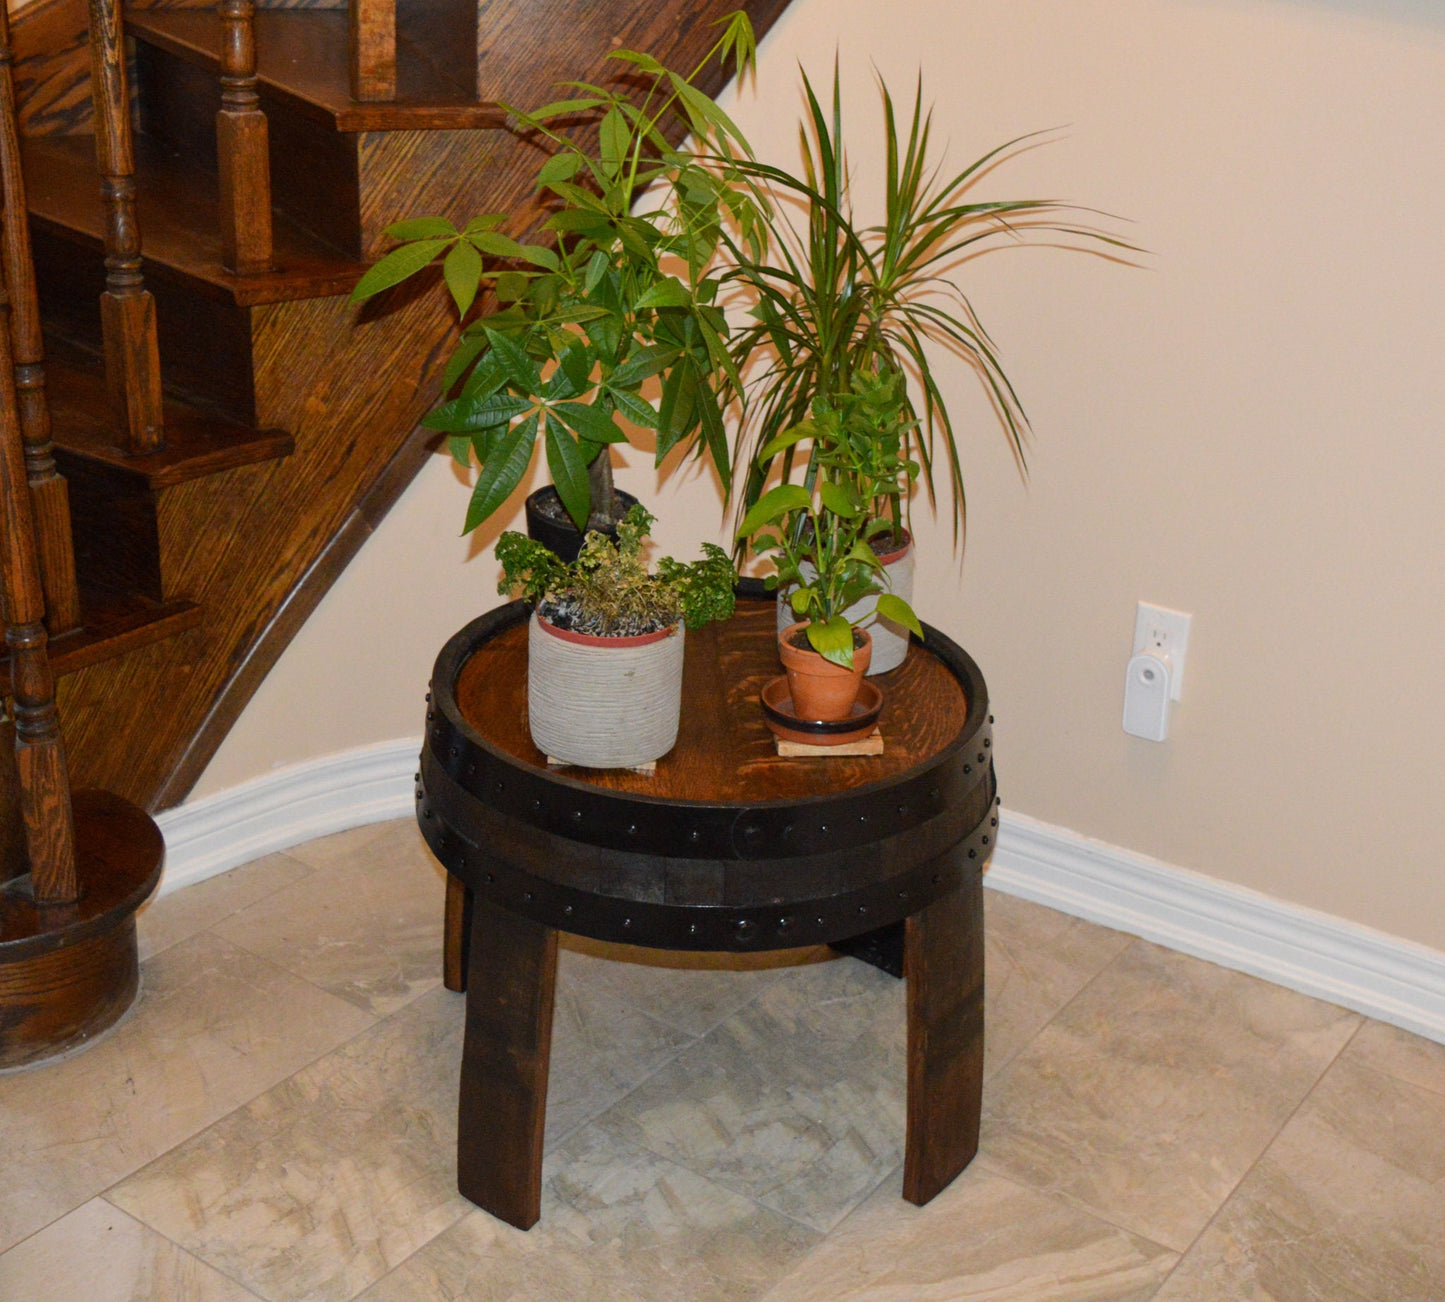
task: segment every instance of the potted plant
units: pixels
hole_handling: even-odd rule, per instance
[[[760,449],[759,460],[792,452],[805,440],[811,441],[810,484],[783,483],[764,492],[741,523],[737,537],[761,554],[771,553],[775,569],[767,584],[788,593],[787,603],[795,619],[779,635],[779,650],[788,678],[793,716],[802,721],[847,720],[872,653],[872,638],[849,614],[864,597],[874,596],[878,613],[923,637],[921,625],[906,599],[884,589],[879,558],[870,543],[891,528],[891,519],[876,513],[878,499],[898,493],[917,474],[918,466],[900,455],[910,424],[901,376],[855,372],[845,393],[814,397],[811,414]]]
[[[528,708],[532,740],[550,759],[595,768],[635,767],[658,759],[675,745],[679,724],[685,631],[732,614],[737,573],[723,549],[703,543],[704,558],[686,565],[665,556],[651,572],[642,553],[653,518],[641,505],[633,505],[618,524],[615,538],[590,531],[576,560],[565,563],[541,542],[512,531],[501,534],[494,551],[502,568],[501,594],[518,593],[534,607],[529,629]]]
[[[952,503],[955,543],[961,540],[966,519],[966,496],[955,429],[929,355],[937,347],[969,362],[985,385],[1013,454],[1023,470],[1028,420],[991,341],[956,280],[964,258],[1031,233],[1061,234],[1130,249],[1107,235],[1058,221],[1065,208],[1043,200],[965,201],[974,182],[1032,138],[1009,141],[944,180],[929,154],[930,114],[923,111],[920,84],[906,137],[901,136],[890,92],[882,86],[886,162],[883,221],[866,227],[854,217],[836,68],[830,112],[826,112],[804,76],[809,131],[804,130],[804,175],[745,159],[738,168],[756,183],[770,233],[767,242],[731,243],[729,281],[746,300],[753,320],[730,340],[736,371],[745,375],[749,402],[738,432],[735,462],[739,469],[738,515],[746,520],[774,477],[811,489],[829,449],[826,436],[812,439],[804,454],[780,435],[806,421],[819,399],[834,407],[859,375],[894,378],[902,388],[903,459],[919,467],[931,501],[936,499],[938,464]],[[907,527],[911,477],[886,482],[867,510],[889,526],[870,535],[873,546],[897,594],[911,597],[911,537]],[[872,673],[893,668],[906,652],[906,634],[876,622]]]
[[[727,343],[729,327],[716,301],[721,273],[713,266],[724,223],[733,230],[733,244],[761,257],[762,216],[752,186],[735,168],[749,146],[722,110],[693,83],[710,59],[734,57],[738,76],[754,61],[755,38],[745,13],[724,18],[725,31],[692,74],[677,74],[646,53],[620,49],[607,56],[624,64],[624,88],[572,83],[573,94],[526,113],[509,109],[515,127],[552,147],[537,171],[536,188],[548,206],[547,244],[522,242],[500,231],[504,214],[477,215],[460,229],[444,217],[420,217],[387,229],[400,242],[368,271],[353,291],[356,302],[371,298],[438,262],[464,327],[442,378],[444,401],[422,423],[447,434],[452,455],[466,468],[475,457],[477,476],[464,524],[468,532],[490,517],[522,481],[540,441],[553,484],[529,501],[529,516],[552,509],[574,555],[586,529],[613,530],[626,508],[612,481],[609,444],[628,441],[621,420],[655,432],[658,465],[677,446],[696,439],[728,487],[732,463],[723,424],[723,390],[735,393],[739,380]],[[670,146],[662,130],[681,116],[696,142],[690,149]],[[491,290],[494,309],[472,315],[483,286]],[[644,189],[649,203],[632,211]],[[643,391],[655,384],[656,402]]]

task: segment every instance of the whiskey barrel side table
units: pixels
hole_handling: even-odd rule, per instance
[[[744,596],[733,619],[687,635],[683,715],[678,743],[651,774],[549,768],[529,738],[526,706],[527,608],[514,602],[471,622],[450,640],[436,661],[416,795],[420,829],[449,874],[447,984],[468,991],[459,1114],[458,1183],[465,1197],[516,1227],[529,1228],[538,1218],[558,930],[607,941],[678,950],[749,951],[841,942],[903,923],[908,1033],[904,1198],[923,1205],[950,1182],[977,1150],[983,1057],[983,931],[981,871],[993,843],[997,817],[986,685],[971,658],[932,628],[900,668],[883,677],[885,754],[869,758],[779,759],[757,702],[760,687],[778,673],[773,602]]]

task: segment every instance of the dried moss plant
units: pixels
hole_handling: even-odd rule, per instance
[[[681,620],[692,630],[733,613],[736,572],[724,549],[704,542],[702,560],[684,564],[666,556],[658,561],[655,573],[650,571],[643,552],[654,517],[639,505],[632,506],[618,526],[616,542],[600,532],[589,532],[577,560],[569,564],[560,560],[552,550],[520,533],[509,531],[501,536],[494,550],[504,573],[498,591],[504,595],[518,591],[551,624],[569,631],[603,637],[641,636],[668,628]]]

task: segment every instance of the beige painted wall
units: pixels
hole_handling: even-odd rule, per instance
[[[1024,488],[969,376],[950,372],[950,390],[966,419],[971,511],[966,563],[952,557],[947,524],[920,526],[921,613],[976,654],[995,694],[1004,803],[1053,824],[1445,949],[1445,699],[1438,662],[1445,639],[1445,519],[1438,500],[1445,481],[1445,229],[1445,16],[1420,0],[797,0],[765,46],[757,91],[742,94],[735,112],[766,154],[793,163],[798,60],[823,79],[836,46],[855,120],[853,158],[860,180],[876,165],[870,62],[905,93],[919,63],[955,162],[1033,128],[1064,126],[1063,138],[988,180],[983,195],[1054,195],[1126,215],[1151,256],[1139,271],[1057,251],[1008,251],[972,264],[966,281],[1037,427],[1031,484]],[[415,484],[266,681],[196,791],[210,793],[280,765],[376,740],[417,735],[429,660],[449,632],[495,601],[493,564],[456,537],[466,493],[441,457]],[[1195,614],[1186,693],[1164,745],[1126,738],[1119,719],[1135,602],[1142,597]],[[644,457],[622,475],[659,510],[663,546],[687,551],[723,529],[711,485],[694,475],[658,487]]]

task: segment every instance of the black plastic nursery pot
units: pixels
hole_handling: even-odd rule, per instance
[[[563,561],[570,562],[578,558],[585,534],[577,528],[567,513],[555,488],[549,485],[530,494],[525,501],[527,533],[530,538],[548,547]],[[619,489],[616,493],[625,511],[638,503],[636,497]],[[611,537],[616,538],[615,528],[601,531]]]

